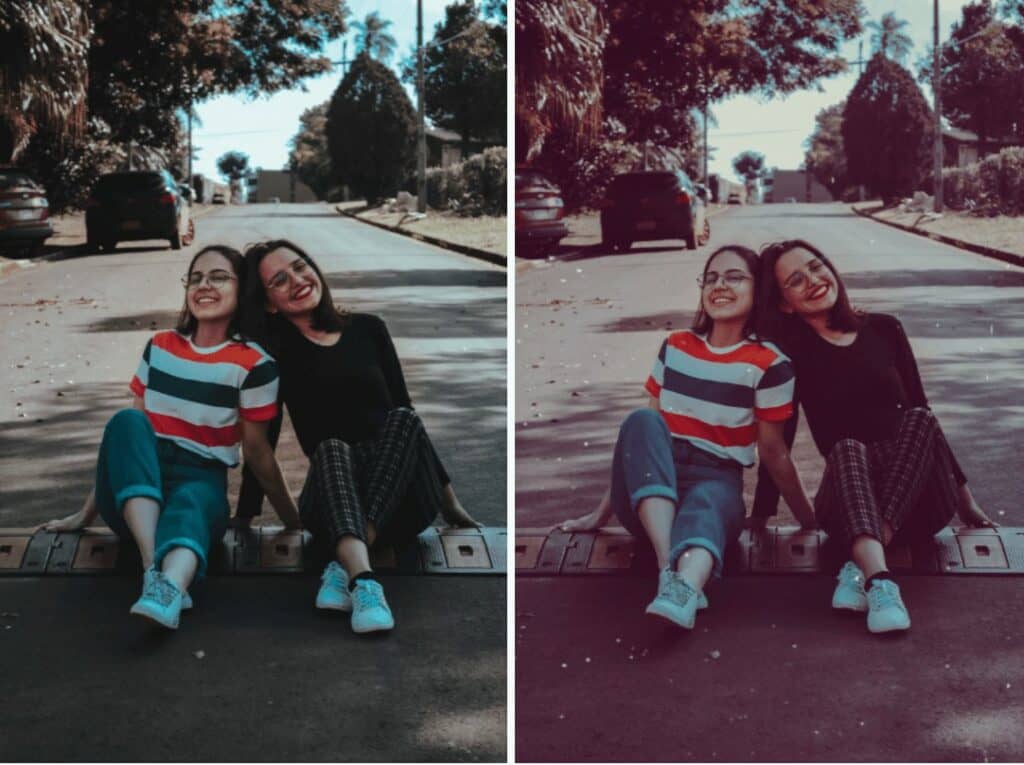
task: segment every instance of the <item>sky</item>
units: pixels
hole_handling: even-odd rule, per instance
[[[193,125],[193,145],[199,149],[192,171],[221,181],[216,166],[216,159],[228,151],[237,150],[249,155],[251,168],[278,169],[287,166],[290,140],[298,130],[301,112],[329,99],[343,76],[339,65],[334,71],[317,78],[304,81],[306,92],[299,88],[254,100],[239,96],[222,96],[199,105],[196,111],[202,126]],[[396,71],[400,61],[408,55],[416,41],[416,0],[348,0],[350,32],[343,38],[348,40],[348,58],[355,56],[355,32],[351,30],[351,21],[362,21],[367,14],[376,11],[386,20],[393,21],[388,30],[397,41],[397,52],[389,63]],[[432,38],[435,24],[443,20],[445,6],[452,0],[423,0],[424,42]],[[334,62],[342,59],[342,39],[330,42],[326,52]],[[406,87],[414,104],[415,98],[413,89]]]
[[[805,151],[804,143],[813,131],[815,115],[822,109],[837,103],[847,97],[859,75],[858,67],[851,63],[848,73],[821,81],[822,91],[802,91],[766,102],[753,97],[735,97],[711,107],[719,127],[709,127],[709,144],[716,150],[709,164],[709,172],[735,178],[731,160],[747,149],[764,153],[766,167],[795,170],[802,163]],[[864,21],[879,21],[884,13],[891,11],[909,24],[903,29],[915,42],[904,64],[916,75],[917,63],[926,53],[933,40],[933,0],[864,0],[866,13]],[[960,19],[965,0],[939,0],[940,43],[948,41],[952,24]],[[858,39],[844,45],[842,52],[849,63],[858,59]],[[865,60],[871,56],[870,31],[865,31],[861,38]],[[926,98],[931,101],[930,87],[921,86]]]

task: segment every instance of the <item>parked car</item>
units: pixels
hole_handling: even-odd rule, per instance
[[[564,202],[559,188],[542,173],[534,169],[518,167],[515,176],[515,239],[517,253],[526,256],[543,256],[552,250],[569,232],[564,220]]]
[[[110,173],[100,177],[86,203],[87,248],[91,253],[101,250],[112,251],[120,241],[135,241],[149,239],[168,239],[172,249],[177,250],[191,243],[194,237],[194,227],[189,204],[171,175],[165,170]]]
[[[44,189],[23,171],[8,167],[0,167],[0,249],[22,252],[29,257],[35,257],[42,254],[45,240],[54,233],[49,217],[49,204]]]
[[[221,192],[215,192],[212,197],[211,204],[220,205],[226,204],[225,195]]]
[[[731,205],[734,204],[738,205],[743,203],[741,196],[739,191],[734,190],[730,192],[728,196],[727,203]]]
[[[619,251],[627,251],[633,242],[679,238],[685,239],[687,249],[694,250],[704,235],[707,221],[706,210],[706,198],[702,198],[686,173],[680,170],[668,171],[628,172],[613,178],[602,204],[601,217],[602,240],[606,247]],[[706,237],[710,237],[710,229],[708,225]]]

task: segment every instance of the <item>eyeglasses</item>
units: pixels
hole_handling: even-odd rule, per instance
[[[205,278],[211,286],[219,290],[225,287],[228,282],[237,279],[234,275],[224,270],[215,270],[207,274],[198,271],[194,271],[180,280],[186,289],[191,289],[198,288],[202,283]]]
[[[306,273],[310,267],[306,260],[300,257],[291,263],[287,269],[279,271],[265,284],[265,288],[277,291],[283,291],[287,289],[291,281],[289,272],[296,277],[300,277]]]
[[[803,291],[811,281],[822,272],[822,270],[827,268],[821,260],[815,259],[807,263],[807,271],[798,270],[793,272],[783,285],[783,289],[797,291]]]
[[[703,289],[712,288],[721,281],[726,286],[733,288],[740,286],[744,281],[753,280],[751,276],[739,270],[730,270],[722,274],[712,271],[707,272],[702,276],[697,278],[697,282]]]

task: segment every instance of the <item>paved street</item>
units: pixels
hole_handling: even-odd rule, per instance
[[[210,578],[178,634],[162,635],[135,624],[126,614],[139,583],[120,578],[0,579],[1,670],[8,682],[0,749],[3,759],[416,760],[499,760],[505,757],[505,580],[500,577],[390,577],[385,584],[399,628],[384,640],[357,640],[344,618],[326,618],[311,607],[317,582],[307,576]],[[73,249],[0,281],[0,386],[0,527],[26,527],[76,510],[88,490],[102,427],[111,414],[128,403],[127,383],[153,330],[172,327],[183,300],[179,279],[196,249],[217,241],[238,247],[266,238],[290,237],[313,255],[327,275],[335,300],[348,309],[376,313],[388,321],[412,396],[465,506],[483,523],[506,524],[506,279],[505,270],[343,218],[324,204],[228,206],[198,220],[196,244],[178,253],[151,242],[121,244],[115,254],[80,256]],[[287,424],[279,453],[293,491],[301,487],[306,463]],[[231,493],[237,492],[238,471],[232,471]],[[262,522],[275,520],[268,504]]]
[[[712,609],[700,616],[696,632],[673,638],[642,623],[642,609],[653,593],[653,583],[642,579],[520,578],[517,582],[517,757],[526,760],[809,760],[1022,759],[1024,750],[1006,725],[1024,714],[1019,578],[907,577],[903,586],[915,628],[897,640],[872,639],[858,617],[843,620],[828,613],[831,579],[816,576],[734,577],[709,590]],[[699,297],[695,279],[712,249],[733,242],[755,247],[773,240],[802,237],[822,247],[842,272],[856,306],[898,315],[907,329],[932,404],[982,506],[1003,525],[1024,526],[1020,454],[1024,444],[1024,271],[856,217],[844,204],[738,207],[714,219],[711,246],[687,253],[678,242],[644,243],[618,256],[588,248],[524,266],[517,275],[516,506],[517,527],[546,527],[593,509],[605,487],[617,426],[629,411],[647,402],[642,387],[665,332],[689,326]],[[824,465],[803,425],[794,452],[805,485],[814,492]],[[755,475],[748,470],[745,493],[750,504]],[[783,503],[778,521],[793,523]]]

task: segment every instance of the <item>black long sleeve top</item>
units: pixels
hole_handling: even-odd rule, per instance
[[[310,457],[321,442],[329,438],[337,438],[352,444],[375,438],[388,412],[399,407],[413,408],[398,357],[384,321],[375,315],[355,313],[349,315],[338,342],[332,346],[321,346],[307,339],[291,323],[281,322],[280,336],[272,346],[280,373],[280,401],[286,406],[302,450]],[[264,494],[255,476],[245,467],[237,512],[240,517],[252,517],[259,514]],[[269,430],[271,444],[276,447],[281,425],[280,414]],[[450,481],[439,460],[435,459],[442,486]]]
[[[796,373],[796,397],[803,406],[812,436],[820,453],[825,457],[840,439],[851,438],[867,443],[888,439],[895,435],[904,409],[929,406],[913,353],[901,323],[895,317],[884,314],[867,314],[854,342],[848,346],[837,346],[823,339],[801,320],[791,321],[791,330],[780,346],[793,362]],[[753,516],[765,517],[776,514],[779,491],[764,465],[759,468]],[[795,436],[797,417],[795,413],[785,429],[786,443],[791,446]],[[955,478],[959,486],[967,482],[955,458],[951,455]]]

